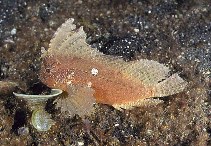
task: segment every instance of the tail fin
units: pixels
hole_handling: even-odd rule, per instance
[[[168,78],[161,82],[155,85],[155,95],[153,96],[157,97],[161,97],[176,94],[174,93],[178,93],[182,91],[184,91],[182,90],[186,87],[187,83],[187,82],[182,79],[179,75],[175,73],[176,74],[174,74]]]

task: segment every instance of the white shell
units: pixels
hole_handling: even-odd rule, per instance
[[[27,102],[30,106],[31,110],[33,110],[32,116],[31,118],[31,122],[34,127],[39,131],[48,131],[51,127],[51,126],[55,124],[55,123],[51,118],[50,114],[48,113],[44,110],[45,104],[45,102],[49,99],[57,96],[61,94],[62,92],[62,90],[58,89],[52,89],[50,94],[46,95],[31,95],[15,93],[13,92],[14,95],[18,98],[26,100]]]
[[[32,114],[31,121],[33,126],[39,131],[48,131],[51,127],[51,126],[55,124],[55,123],[51,118],[50,114],[48,113],[43,109],[37,109],[39,110],[34,110]]]
[[[51,93],[47,95],[33,95],[21,94],[13,92],[13,94],[17,97],[21,99],[24,99],[28,102],[32,102],[30,103],[37,102],[35,103],[47,101],[49,99],[57,96],[61,94],[62,92],[62,90],[58,89],[51,89]]]

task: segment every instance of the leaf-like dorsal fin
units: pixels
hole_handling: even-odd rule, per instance
[[[48,55],[55,55],[53,56],[62,55],[70,55],[71,57],[75,56],[76,57],[84,57],[90,59],[95,59],[99,61],[102,60],[110,60],[109,57],[108,57],[94,48],[91,48],[89,44],[86,43],[86,34],[83,29],[83,26],[77,29],[75,24],[73,24],[74,20],[73,18],[70,18],[58,28],[54,35],[53,39],[50,42],[49,48],[47,52]],[[42,55],[44,58],[46,53]],[[103,57],[104,57],[104,59],[100,59]]]
[[[49,49],[54,49],[52,50],[58,49],[65,40],[67,38],[73,34],[75,32],[72,30],[76,29],[76,25],[72,23],[75,21],[73,20],[75,19],[71,18],[69,19],[59,27],[55,33],[53,38],[51,40],[49,45]]]
[[[153,97],[160,97],[172,95],[180,92],[183,91],[187,84],[187,82],[185,81],[176,73],[172,75],[169,74],[170,70],[167,66],[156,61],[150,60],[143,59],[135,61],[128,62],[123,66],[119,69],[123,71],[124,76],[134,82],[139,82],[143,83],[146,87],[149,86],[154,88],[154,93]]]
[[[63,40],[62,44],[61,42],[57,49],[51,50],[51,53],[55,55],[64,55],[74,57],[81,57],[89,59],[95,59],[100,58],[105,55],[97,50],[98,49],[92,48],[91,48],[89,44],[86,43],[86,33],[84,31],[82,25],[81,27],[77,29],[69,35],[67,36],[65,40]]]
[[[135,61],[127,62],[126,68],[125,66],[122,71],[125,75],[127,77],[135,80],[140,82],[141,81],[144,85],[149,86],[153,86],[157,84],[161,81],[167,78],[169,74],[170,69],[163,64],[160,63],[156,61],[144,59],[139,60]]]

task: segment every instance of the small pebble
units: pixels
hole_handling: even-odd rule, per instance
[[[83,146],[84,144],[84,142],[78,142],[78,146]]]
[[[29,128],[27,127],[20,127],[18,130],[18,134],[21,135],[28,135],[29,133]]]
[[[135,28],[134,30],[137,34],[139,31],[139,29]]]
[[[17,29],[15,28],[14,27],[11,31],[11,35],[15,35],[17,33]]]

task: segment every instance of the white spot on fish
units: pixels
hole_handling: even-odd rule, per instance
[[[95,76],[98,74],[98,69],[94,68],[92,68],[91,73],[94,77]]]
[[[91,88],[92,84],[93,83],[89,82],[88,81],[87,86]]]

